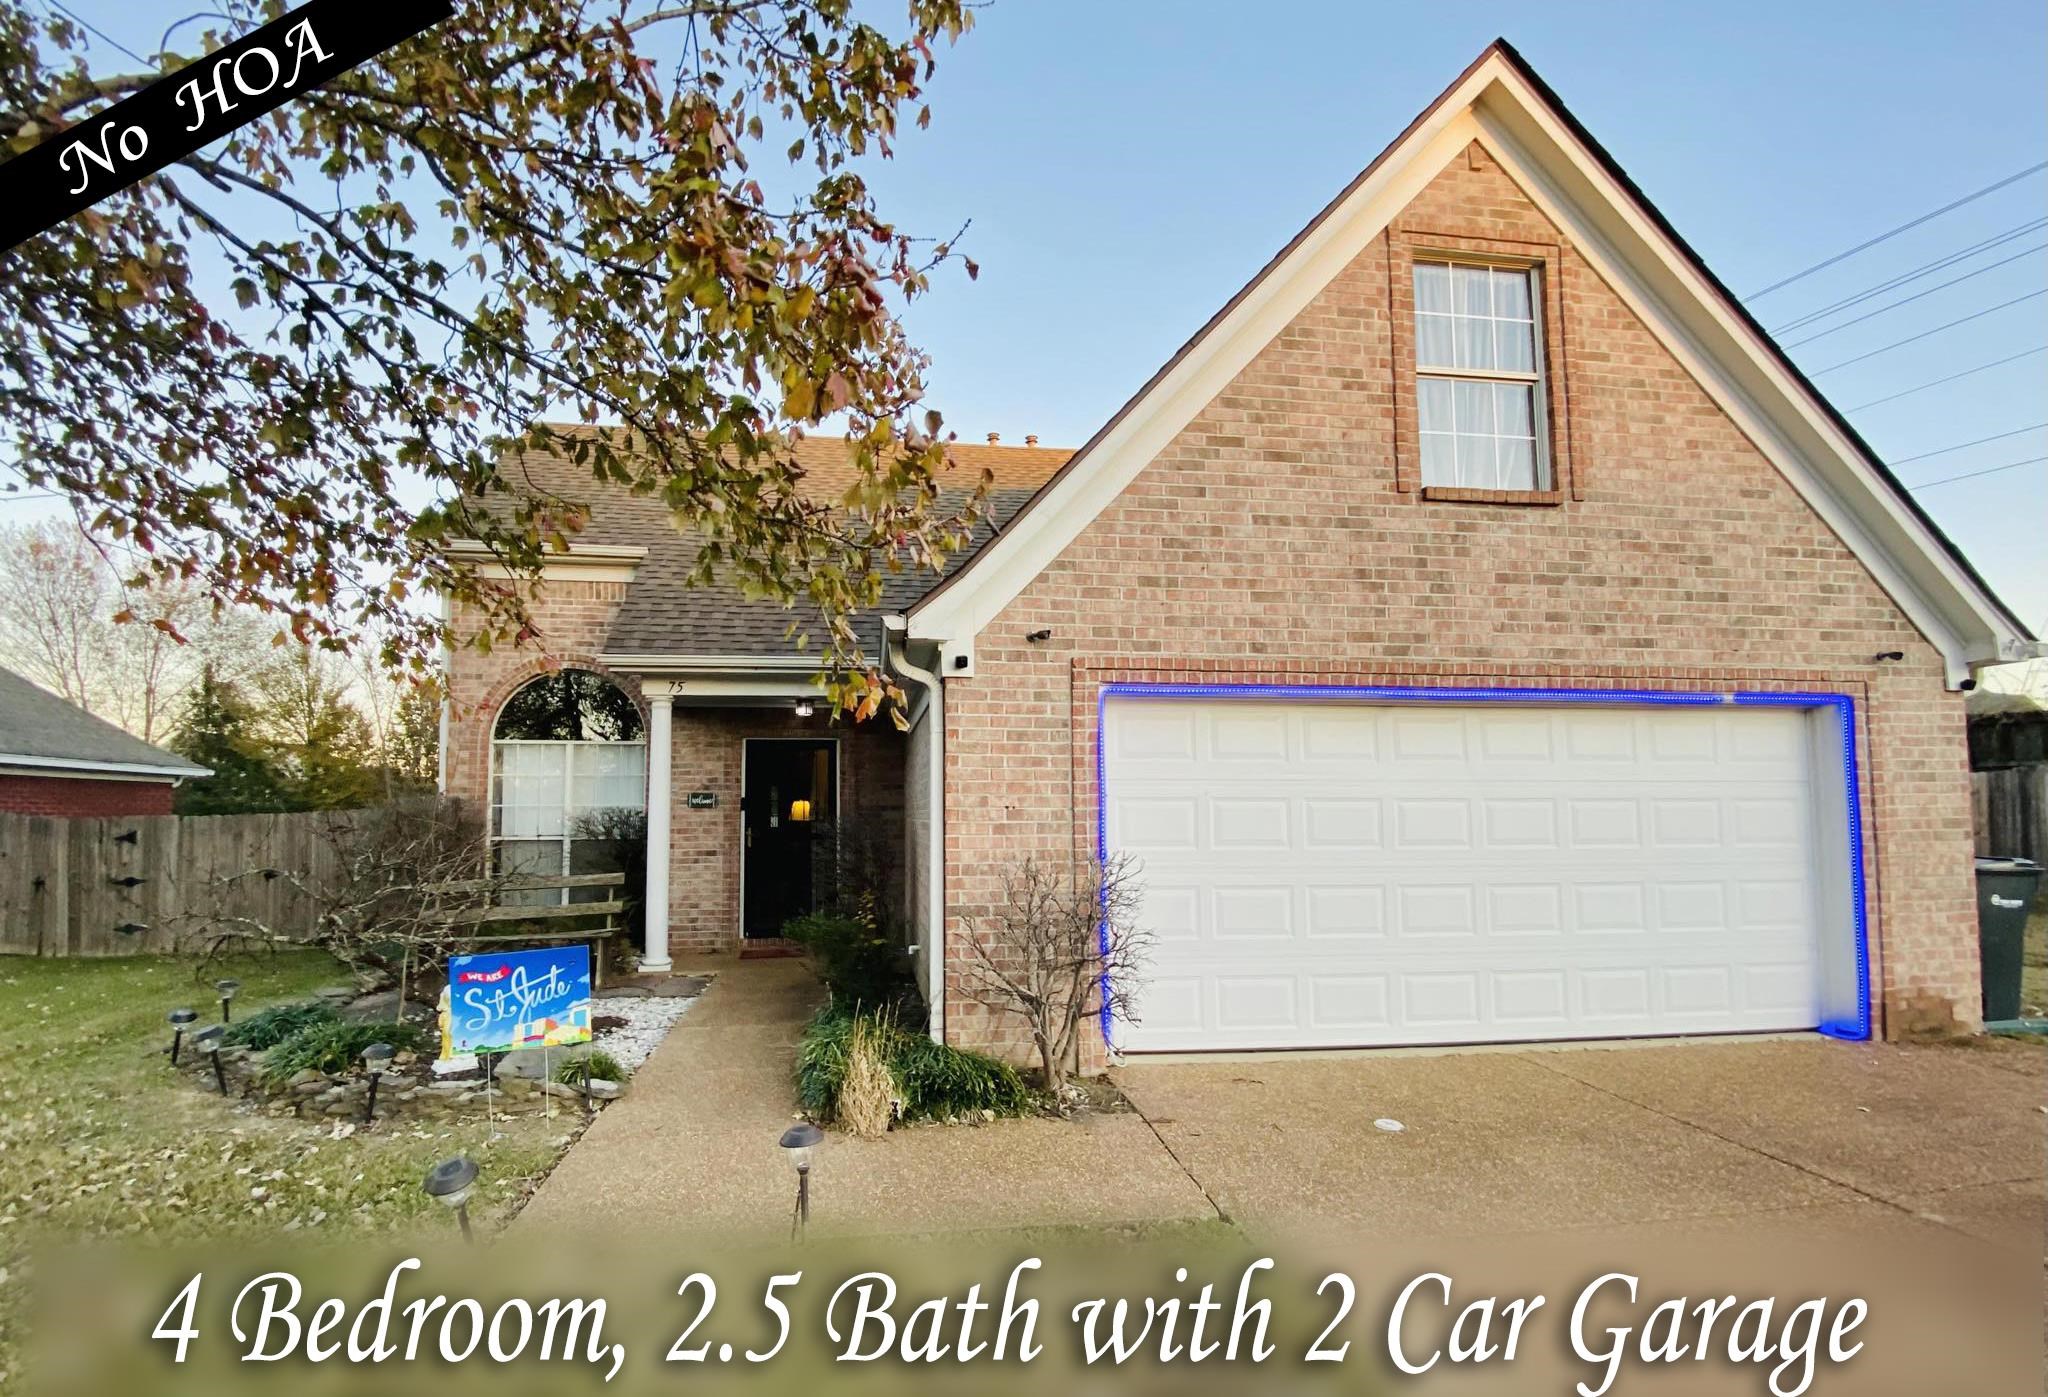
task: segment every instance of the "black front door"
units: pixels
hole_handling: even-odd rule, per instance
[[[836,742],[814,740],[755,739],[745,742],[743,818],[743,932],[746,937],[776,937],[787,921],[816,910],[830,866],[830,841],[836,818]]]

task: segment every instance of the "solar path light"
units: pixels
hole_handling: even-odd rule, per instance
[[[814,1123],[803,1121],[789,1127],[780,1137],[779,1144],[798,1176],[796,1205],[792,1228],[792,1239],[801,1238],[807,1226],[809,1207],[809,1178],[816,1151],[823,1140],[823,1133]]]
[[[462,1155],[440,1161],[426,1175],[423,1184],[424,1193],[455,1211],[465,1241],[474,1241],[466,1208],[479,1174],[479,1169],[475,1162]]]
[[[224,1024],[230,1021],[230,1005],[242,985],[237,979],[225,978],[216,981],[214,986],[218,994],[221,1008],[221,1020]]]
[[[369,1086],[363,1123],[368,1124],[373,1118],[381,1076],[390,1067],[395,1051],[391,1044],[379,1042],[366,1046],[359,1055],[369,1078]]]
[[[220,1054],[223,1043],[225,1029],[220,1025],[213,1025],[199,1031],[194,1037],[195,1049],[204,1053],[210,1058],[220,1093],[224,1097],[229,1094]]]
[[[186,1029],[198,1020],[198,1012],[192,1009],[180,1007],[171,1011],[168,1016],[168,1021],[173,1028],[174,1034],[173,1041],[169,1050],[171,1066],[175,1067],[179,1065],[182,1043]]]

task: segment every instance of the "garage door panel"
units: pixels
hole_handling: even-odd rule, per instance
[[[1220,976],[1216,983],[1217,1006],[1216,1027],[1225,1032],[1279,1029],[1293,1031],[1301,1027],[1297,1003],[1297,977],[1268,975],[1264,976]]]
[[[1294,935],[1293,903],[1294,889],[1288,885],[1259,887],[1224,886],[1216,888],[1212,894],[1210,926],[1216,941],[1289,939]]]
[[[1475,973],[1415,973],[1401,977],[1401,998],[1404,1022],[1409,1027],[1442,1030],[1477,1030],[1480,1025],[1480,976]]]
[[[1221,854],[1250,850],[1286,849],[1297,844],[1292,827],[1290,802],[1284,799],[1267,799],[1217,795],[1207,802],[1209,850]]]
[[[1383,1030],[1391,1026],[1389,977],[1382,975],[1319,975],[1310,978],[1311,1027],[1322,1030]]]
[[[1362,886],[1310,886],[1305,889],[1306,917],[1304,927],[1307,937],[1318,940],[1384,937],[1386,933],[1385,888],[1374,885]]]
[[[1120,701],[1110,704],[1104,743],[1108,844],[1140,862],[1147,925],[1161,942],[1135,1023],[1118,1036],[1132,1050],[1364,1045],[1809,1027],[1818,1021],[1819,970],[1813,800],[1801,715],[1791,710],[1716,707],[1587,710]]]

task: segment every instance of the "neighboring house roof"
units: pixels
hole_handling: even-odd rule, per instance
[[[0,768],[35,769],[119,779],[175,780],[207,776],[210,769],[151,745],[12,672],[0,668]]]
[[[1080,533],[1251,359],[1390,223],[1434,174],[1475,140],[1481,144],[1860,559],[1910,619],[1947,658],[1951,683],[1966,678],[1972,665],[2024,658],[2041,647],[1837,410],[1833,408],[1511,46],[1499,39],[1153,376],[1043,487],[1000,536],[912,605],[911,637],[962,647]]]
[[[521,451],[506,457],[500,476],[514,492],[588,509],[588,523],[572,540],[571,554],[580,549],[643,549],[600,652],[611,657],[794,658],[800,654],[789,632],[792,623],[811,633],[810,653],[817,653],[819,623],[804,610],[770,599],[744,597],[733,584],[689,585],[699,546],[696,536],[679,529],[661,499],[595,480],[589,468],[554,452]],[[1071,454],[1052,448],[954,443],[947,447],[952,466],[940,477],[942,509],[956,509],[968,499],[985,470],[994,478],[991,491],[969,547],[948,562],[953,567],[989,543]],[[843,438],[819,436],[795,443],[794,455],[806,473],[806,489],[820,501],[836,500],[855,479],[852,446]],[[881,604],[855,621],[863,645],[873,655],[881,649],[881,616],[901,613],[939,581],[939,575],[924,568],[908,568],[886,580]],[[503,496],[480,502],[485,508],[502,507]],[[584,429],[555,427],[559,433]]]

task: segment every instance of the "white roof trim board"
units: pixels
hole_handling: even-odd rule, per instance
[[[20,754],[0,753],[0,770],[13,769],[11,774],[39,774],[102,777],[106,779],[128,779],[175,782],[212,775],[212,769],[197,765],[159,765]]]
[[[1851,550],[1946,660],[1951,685],[1967,680],[1973,667],[2029,657],[2042,649],[1891,479],[1868,449],[1727,293],[1512,48],[1499,40],[1128,404],[973,561],[910,608],[910,636],[950,647],[964,647],[1095,519],[1181,430],[1472,141],[1486,149]]]

